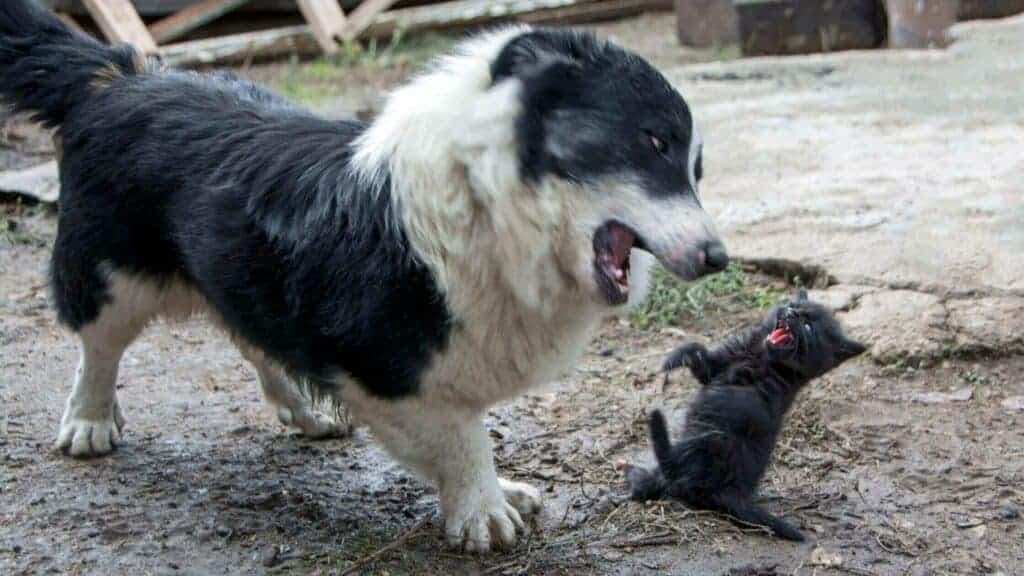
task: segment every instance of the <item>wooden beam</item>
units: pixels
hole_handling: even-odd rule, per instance
[[[149,30],[156,43],[162,44],[178,38],[204,25],[249,2],[251,0],[206,0],[184,9],[175,14],[150,25]]]
[[[337,0],[297,0],[300,10],[311,28],[324,53],[329,54],[335,54],[339,52],[338,40],[346,24],[346,20]]]
[[[518,22],[537,24],[558,24],[562,25],[633,16],[648,11],[666,11],[672,9],[672,0],[604,0],[582,3],[576,5],[542,11],[513,17]]]
[[[387,38],[397,29],[415,31],[484,24],[496,21],[518,21],[543,23],[573,21],[584,21],[635,13],[666,7],[665,0],[460,0],[438,5],[426,5],[379,12],[360,37]],[[165,46],[160,49],[161,56],[172,65],[189,66],[228,62],[239,62],[251,58],[267,58],[290,54],[315,54],[319,52],[319,46],[311,27],[305,25],[222,37]]]
[[[90,13],[108,40],[114,43],[128,43],[133,45],[144,53],[148,54],[156,52],[158,47],[133,6],[128,0],[83,0]]]
[[[66,25],[71,28],[79,32],[84,32],[83,28],[71,14],[63,12],[58,12],[57,15],[60,20]]]
[[[355,9],[348,15],[346,24],[341,33],[342,40],[351,41],[358,37],[373,21],[379,13],[391,7],[398,0],[365,0]]]
[[[159,54],[166,63],[175,66],[197,66],[244,61],[248,59],[268,58],[291,54],[315,54],[321,51],[309,25],[301,25],[248,33],[231,35],[189,42],[165,45],[159,49]]]
[[[387,37],[396,29],[413,30],[454,28],[512,21],[532,23],[552,23],[570,20],[577,22],[638,13],[646,9],[660,9],[668,5],[664,0],[459,0],[441,3],[391,10],[380,14],[367,28],[364,37]]]

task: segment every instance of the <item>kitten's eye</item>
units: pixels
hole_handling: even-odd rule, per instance
[[[658,153],[663,155],[667,154],[668,150],[668,144],[663,140],[657,136],[653,134],[648,134],[649,139],[652,146]]]

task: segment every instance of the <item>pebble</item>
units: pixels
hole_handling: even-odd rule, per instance
[[[1007,505],[1002,508],[999,513],[999,517],[1004,520],[1014,520],[1020,518],[1020,512],[1015,506],[1011,505]]]
[[[263,548],[259,555],[260,563],[265,567],[274,567],[279,561],[280,550],[276,545],[271,545]]]

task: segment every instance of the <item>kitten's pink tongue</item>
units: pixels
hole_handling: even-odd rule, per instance
[[[768,337],[768,342],[773,345],[777,345],[785,343],[789,341],[792,338],[787,329],[783,328],[776,328]]]

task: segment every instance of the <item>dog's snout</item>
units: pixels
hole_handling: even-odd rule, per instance
[[[728,254],[723,243],[717,240],[712,240],[705,243],[702,247],[699,253],[699,259],[704,269],[703,273],[707,274],[722,271],[728,266],[729,260]]]

